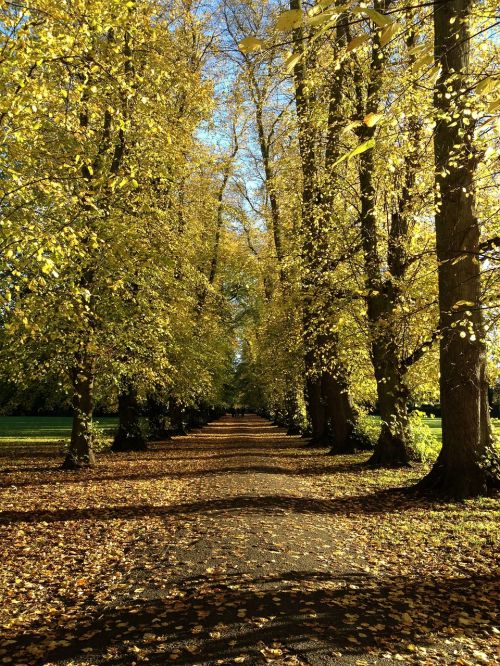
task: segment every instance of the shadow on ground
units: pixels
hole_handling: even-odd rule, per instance
[[[106,663],[116,665],[133,663],[146,648],[150,664],[163,664],[173,652],[177,664],[212,663],[219,659],[231,660],[244,653],[251,660],[273,644],[284,644],[291,653],[300,655],[303,650],[309,657],[315,652],[361,655],[374,648],[396,652],[432,644],[434,633],[475,635],[488,633],[492,626],[497,585],[495,577],[475,577],[448,579],[411,580],[390,576],[382,584],[366,575],[335,576],[304,571],[290,571],[285,574],[248,578],[224,574],[185,579],[179,582],[183,596],[167,598],[125,600],[118,605],[94,607],[91,615],[82,614],[77,626],[70,628],[43,620],[12,640],[9,653],[15,659],[36,664],[97,654],[106,656]]]
[[[240,495],[224,498],[218,498],[202,501],[174,504],[166,506],[148,505],[127,505],[49,510],[19,511],[13,510],[0,512],[0,523],[39,522],[54,523],[64,521],[93,520],[99,521],[132,519],[144,517],[160,517],[177,516],[181,518],[192,515],[249,514],[261,514],[268,515],[274,512],[288,512],[300,514],[327,514],[338,515],[381,514],[411,510],[426,505],[425,500],[413,497],[398,489],[390,489],[367,494],[342,497],[329,500],[286,495]],[[440,505],[433,503],[433,510],[437,510]],[[443,509],[449,508],[449,504],[442,503]]]

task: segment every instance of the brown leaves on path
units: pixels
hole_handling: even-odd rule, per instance
[[[97,469],[70,473],[60,471],[46,448],[38,455],[6,460],[1,491],[0,535],[2,592],[0,664],[222,664],[226,663],[325,664],[370,664],[400,661],[416,664],[494,664],[498,633],[494,626],[499,594],[495,572],[496,504],[492,499],[456,504],[430,504],[387,488],[410,484],[423,470],[373,471],[359,466],[364,456],[334,458],[303,448],[300,438],[289,438],[263,420],[250,416],[244,419],[224,419],[193,435],[157,445],[144,454],[102,455]]]

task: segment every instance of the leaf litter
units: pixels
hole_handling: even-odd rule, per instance
[[[461,503],[432,503],[391,489],[407,485],[422,475],[422,469],[373,471],[360,466],[366,455],[332,457],[304,447],[301,439],[291,437],[257,417],[234,420],[227,417],[197,433],[158,444],[141,454],[103,454],[96,469],[67,473],[58,469],[57,456],[46,447],[14,458],[3,457],[0,524],[1,582],[2,589],[0,663],[11,664],[234,664],[386,664],[396,660],[411,664],[495,664],[498,658],[499,634],[496,626],[498,602],[498,504],[491,498]]]

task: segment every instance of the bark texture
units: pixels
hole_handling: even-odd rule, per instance
[[[381,432],[369,463],[374,466],[403,466],[409,464],[412,453],[407,403],[408,399],[408,389],[406,383],[406,369],[400,357],[397,323],[395,319],[406,269],[405,250],[408,241],[409,227],[408,209],[415,172],[415,166],[410,158],[405,161],[404,181],[398,204],[391,217],[387,250],[387,261],[383,261],[380,247],[376,207],[376,178],[372,149],[360,154],[359,178],[361,201],[360,227],[366,277],[367,297],[367,313],[371,340],[370,351],[376,382],[378,403],[382,424]],[[374,37],[366,97],[363,93],[364,79],[358,68],[355,77],[358,116],[362,119],[366,114],[378,112],[382,101],[382,79],[387,56],[381,47],[378,32]],[[359,141],[364,142],[375,139],[376,127],[362,124],[357,131]],[[382,12],[388,9],[391,0],[375,3],[375,8]],[[408,130],[410,134],[418,128],[410,126]]]
[[[306,402],[312,429],[311,446],[330,446],[329,420],[335,423],[339,433],[351,428],[345,419],[350,410],[342,409],[329,416],[327,412],[328,404],[333,409],[339,406],[327,398],[323,386],[335,384],[337,371],[344,379],[348,376],[335,352],[335,343],[321,331],[321,327],[332,315],[329,309],[325,310],[318,302],[318,291],[330,288],[323,283],[329,259],[328,219],[331,215],[331,199],[324,196],[319,177],[320,164],[328,169],[333,161],[342,81],[337,78],[332,88],[329,112],[330,128],[325,156],[318,144],[306,80],[307,56],[304,52],[304,36],[302,27],[293,32],[294,51],[302,56],[294,68],[295,99],[299,129],[299,147],[302,170],[302,259],[304,270],[302,284],[304,355],[306,378]],[[302,0],[290,0],[290,10],[302,10]],[[335,372],[323,369],[325,352],[328,356],[329,366],[335,366]],[[352,411],[349,416],[355,421],[355,415]]]
[[[119,394],[118,399],[118,408],[119,420],[118,429],[113,440],[112,450],[116,452],[125,451],[141,451],[147,448],[146,440],[142,432],[140,422],[140,416],[137,392],[133,384],[129,382]]]
[[[75,366],[71,374],[73,390],[73,420],[70,444],[63,465],[63,469],[78,469],[95,465],[95,454],[93,450],[92,418],[93,408],[93,397],[94,375],[92,359],[85,355],[77,355]]]
[[[469,100],[462,91],[468,84],[470,45],[469,23],[473,3],[469,0],[450,0],[434,12],[435,43],[435,59],[442,66],[435,93],[435,106],[440,111],[434,135],[437,201],[436,222],[441,340],[440,345],[440,383],[443,445],[439,456],[429,475],[418,485],[422,489],[429,489],[440,494],[460,499],[480,495],[499,485],[499,471],[498,454],[494,451],[487,398],[486,355],[481,297],[481,282],[479,257],[480,229],[474,208],[474,178],[475,160],[473,138],[473,125],[465,111]]]

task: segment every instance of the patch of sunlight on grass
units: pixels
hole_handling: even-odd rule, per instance
[[[0,445],[14,445],[45,444],[69,440],[71,433],[72,417],[32,416],[1,416],[0,421]],[[116,426],[118,421],[116,417],[99,417],[93,420],[97,426],[103,429],[105,436],[111,436],[111,432]]]

